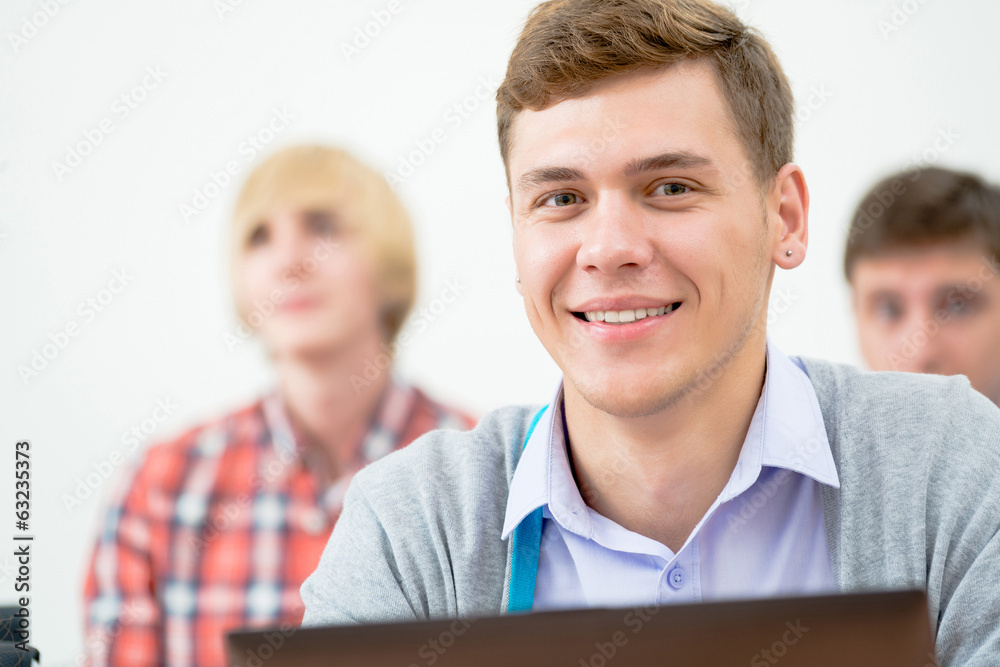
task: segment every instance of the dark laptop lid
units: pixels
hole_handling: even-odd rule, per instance
[[[444,620],[373,625],[231,632],[226,638],[230,665],[252,667],[315,666],[360,667],[544,666],[589,667],[668,665],[719,665],[839,667],[930,667],[935,665],[925,594],[918,591],[907,591],[612,609],[593,609],[536,613],[474,619]]]

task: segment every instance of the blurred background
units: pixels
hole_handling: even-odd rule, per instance
[[[33,560],[31,574],[32,640],[51,665],[73,663],[82,649],[81,578],[105,497],[132,446],[124,434],[138,428],[137,456],[146,445],[254,399],[270,385],[269,371],[260,346],[239,336],[230,298],[223,231],[241,181],[260,157],[292,142],[321,141],[345,147],[388,176],[412,214],[417,234],[420,286],[410,342],[400,353],[397,370],[445,401],[479,414],[507,403],[545,402],[559,373],[532,333],[516,292],[504,176],[495,141],[493,95],[522,22],[535,1],[371,0],[344,1],[188,0],[155,4],[114,1],[5,0],[0,7],[0,264],[3,321],[0,351],[0,452],[0,508],[9,507],[9,529],[0,528],[0,543],[14,531],[14,442],[31,441]],[[877,178],[902,167],[935,164],[977,171],[993,182],[1000,180],[998,105],[1000,4],[986,0],[829,0],[742,0],[733,7],[768,38],[784,64],[796,94],[797,154],[812,191],[809,259],[793,273],[778,272],[772,296],[771,337],[788,353],[859,363],[848,293],[840,269],[846,227],[855,203]],[[0,554],[0,603],[15,602],[13,541]],[[434,301],[457,284],[462,286],[453,304]]]

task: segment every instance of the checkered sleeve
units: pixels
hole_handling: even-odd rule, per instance
[[[85,649],[92,667],[154,666],[163,664],[161,616],[155,597],[151,538],[152,534],[148,481],[151,466],[147,464],[134,467],[123,479],[115,491],[102,524],[87,573],[84,592],[85,612]]]

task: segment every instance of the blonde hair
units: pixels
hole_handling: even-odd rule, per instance
[[[383,177],[342,149],[318,145],[297,145],[278,151],[258,165],[247,178],[235,204],[229,238],[231,275],[237,313],[244,321],[249,310],[246,304],[240,302],[237,278],[247,251],[250,236],[259,223],[283,208],[302,210],[325,210],[337,213],[350,233],[354,234],[371,263],[375,277],[380,307],[379,318],[388,344],[394,339],[412,307],[416,292],[416,261],[411,223],[403,205]]]
[[[586,96],[598,83],[616,75],[671,65],[685,59],[704,59],[713,65],[731,116],[760,185],[769,187],[780,168],[792,160],[793,136],[793,100],[789,83],[771,47],[754,31],[742,23],[731,10],[708,0],[551,0],[534,7],[510,57],[505,79],[497,92],[498,135],[503,163],[508,168],[515,117],[524,109],[541,110],[560,101]]]

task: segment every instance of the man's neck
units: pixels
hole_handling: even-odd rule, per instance
[[[390,366],[371,379],[371,367],[375,367],[378,356],[385,353],[379,339],[370,337],[339,349],[313,350],[307,353],[276,355],[274,361],[279,380],[279,392],[301,445],[311,452],[322,468],[323,476],[332,481],[342,474],[352,461],[390,379]],[[371,361],[369,375],[365,375],[366,361]]]
[[[764,350],[759,347],[734,356],[726,365],[723,374],[705,391],[694,391],[658,414],[636,418],[621,418],[596,409],[570,387],[565,387],[565,410],[571,463],[584,501],[597,512],[632,531],[657,540],[677,553],[731,478],[762,390],[766,361]]]

